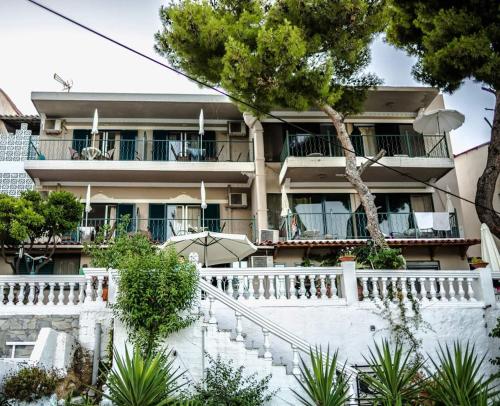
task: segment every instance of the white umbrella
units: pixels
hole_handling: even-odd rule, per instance
[[[282,185],[281,190],[281,211],[280,216],[282,217],[287,217],[290,211],[289,203],[287,195],[285,188],[285,185]]]
[[[451,197],[450,193],[451,191],[448,185],[447,184],[446,189],[448,193],[446,195],[446,209],[448,213],[454,213],[455,211],[455,210]]]
[[[88,184],[86,196],[85,205],[85,225],[87,228],[88,218],[88,213],[92,210],[91,205],[91,186],[92,185]]]
[[[203,109],[200,110],[199,121],[199,126],[200,144],[200,159],[202,156],[202,147],[204,131],[204,116]]]
[[[500,272],[500,255],[494,239],[487,225],[483,223],[481,226],[481,256],[484,261],[489,263],[490,269],[494,272]]]
[[[464,115],[456,110],[440,109],[424,113],[416,118],[413,124],[413,128],[419,133],[424,134],[442,134],[458,128],[462,125],[465,119]]]
[[[200,190],[201,198],[201,207],[204,211],[207,207],[206,196],[206,192],[205,188],[204,181],[201,181],[201,192]]]
[[[207,266],[229,263],[241,260],[257,251],[257,247],[249,241],[246,235],[234,234],[217,233],[209,231],[198,233],[172,237],[159,248],[164,249],[171,247],[175,247],[176,252],[187,257],[192,253],[198,254],[199,261]]]
[[[94,113],[92,129],[91,131],[92,137],[92,147],[94,147],[94,139],[96,134],[97,136],[98,132],[98,111],[99,110],[95,109]]]

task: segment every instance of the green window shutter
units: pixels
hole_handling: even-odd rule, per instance
[[[120,160],[135,160],[137,153],[137,146],[136,148],[138,131],[136,130],[121,130],[120,133]]]
[[[91,130],[81,129],[75,129],[74,131],[73,129],[73,134],[72,149],[76,150],[79,154],[81,153],[82,149],[87,147],[90,146],[91,140]]]

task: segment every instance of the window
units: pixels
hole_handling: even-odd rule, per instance
[[[440,262],[438,261],[407,261],[406,264],[408,270],[440,270]]]

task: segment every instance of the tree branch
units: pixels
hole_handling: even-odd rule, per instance
[[[367,160],[360,165],[358,169],[359,175],[361,176],[364,171],[369,167],[380,160],[380,159],[386,155],[386,151],[385,149],[381,149],[377,154],[376,156],[369,160]]]
[[[485,91],[493,94],[496,95],[496,91],[491,87],[482,86],[481,89]]]

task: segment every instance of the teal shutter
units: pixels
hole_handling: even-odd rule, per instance
[[[136,130],[121,130],[120,133],[120,160],[134,160],[137,154],[136,147],[136,142],[138,131]]]
[[[210,231],[217,232],[223,232],[224,225],[221,225],[220,216],[220,208],[219,204],[207,204],[207,208],[205,209],[204,216],[204,222],[203,227]]]
[[[153,240],[159,242],[165,242],[167,234],[166,204],[149,204],[149,219],[148,221],[149,231]]]
[[[76,150],[79,154],[81,153],[82,149],[90,146],[91,140],[91,132],[90,130],[82,129],[75,129],[74,131],[73,129],[73,134],[72,149]]]

